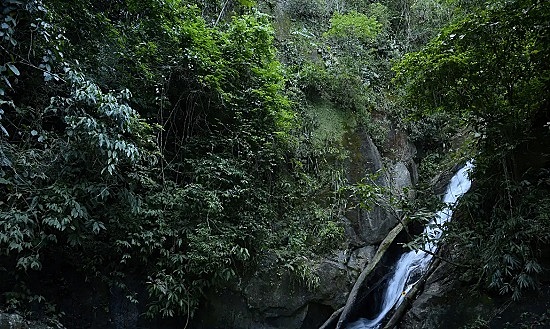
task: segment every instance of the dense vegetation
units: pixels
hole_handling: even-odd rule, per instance
[[[548,207],[549,177],[550,162],[548,158],[550,76],[550,3],[546,1],[515,1],[490,1],[469,6],[469,14],[462,15],[456,22],[446,28],[420,52],[408,54],[396,68],[399,79],[405,83],[409,99],[420,114],[441,113],[458,121],[470,137],[465,146],[475,161],[475,189],[463,202],[461,220],[455,223],[449,237],[458,244],[459,259],[470,267],[472,274],[501,293],[519,297],[523,289],[535,287],[540,279],[545,277],[544,265],[550,239],[550,212]]]
[[[127,289],[128,298],[135,299],[136,292],[124,286],[129,275],[147,285],[149,315],[193,314],[206,288],[223,285],[248,273],[267,252],[275,254],[278,269],[288,269],[305,282],[315,284],[310,264],[313,253],[319,254],[341,238],[341,228],[332,221],[334,189],[314,165],[316,151],[303,140],[301,118],[285,91],[284,71],[274,55],[273,32],[266,16],[244,5],[235,4],[234,14],[208,20],[211,13],[222,9],[215,4],[201,7],[180,1],[7,1],[2,16],[1,116],[0,227],[3,305],[25,308],[25,302],[44,299],[33,282],[34,272],[76,271],[107,284]],[[332,169],[324,168],[328,178]]]
[[[78,273],[83,278],[122,289],[130,300],[146,305],[149,316],[193,315],[208,289],[222,287],[246,278],[267,264],[263,270],[290,271],[299,282],[313,287],[316,283],[313,264],[318,256],[337,247],[344,235],[338,217],[349,205],[350,182],[343,168],[352,151],[342,143],[342,135],[365,130],[390,159],[396,151],[388,140],[391,130],[404,130],[419,149],[421,167],[428,173],[442,158],[455,163],[471,157],[476,161],[475,184],[448,236],[462,250],[455,260],[481,276],[479,282],[516,297],[522,289],[534,287],[543,272],[543,258],[550,242],[549,169],[548,161],[550,6],[545,0],[495,0],[482,2],[422,0],[354,1],[288,0],[282,13],[277,1],[108,0],[4,0],[0,15],[0,286],[0,308],[35,309],[38,301],[57,302],[37,281],[43,275],[50,286],[64,285],[63,275],[55,275],[58,270]],[[146,298],[127,283],[137,281],[146,288]]]

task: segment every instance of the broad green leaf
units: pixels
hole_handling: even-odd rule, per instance
[[[12,72],[17,76],[21,75],[20,74],[19,70],[12,64],[11,63],[7,63],[7,65]]]

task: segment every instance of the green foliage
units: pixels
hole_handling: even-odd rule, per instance
[[[221,2],[203,2],[200,7],[186,2],[163,0],[101,2],[55,0],[46,5],[33,1],[9,1],[2,27],[0,129],[0,253],[7,282],[17,283],[6,291],[0,303],[32,302],[28,273],[56,271],[52,259],[74,265],[73,269],[88,278],[126,289],[129,295],[148,315],[168,317],[195,313],[208,289],[224,287],[254,270],[258,262],[272,253],[279,255],[271,270],[292,272],[300,281],[312,287],[318,282],[313,269],[319,253],[329,252],[342,237],[342,229],[334,219],[339,206],[337,190],[332,184],[333,167],[317,165],[322,154],[308,139],[304,119],[286,94],[283,66],[276,59],[273,30],[266,16],[250,8],[251,2],[241,1],[242,7],[225,8],[232,15],[209,21]],[[146,299],[132,297],[136,294],[123,284],[127,278],[138,281],[149,292]]]
[[[390,80],[393,75],[389,62],[401,56],[403,48],[399,40],[395,39],[391,18],[400,15],[402,10],[392,11],[388,3],[376,3],[336,1],[327,5],[328,10],[333,13],[331,17],[318,17],[314,24],[305,19],[294,21],[284,21],[284,26],[278,26],[279,38],[286,40],[279,45],[284,61],[288,65],[290,82],[303,92],[307,101],[314,107],[321,103],[330,103],[332,107],[341,110],[344,116],[351,117],[359,125],[366,127],[368,133],[374,136],[378,146],[383,147],[387,145],[388,132],[396,126],[407,128],[400,122],[403,117],[404,106],[398,102],[397,92],[390,89]]]
[[[481,268],[488,286],[497,290],[503,294],[509,294],[515,299],[520,297],[522,290],[535,288],[542,273],[542,251],[550,241],[550,231],[547,226],[550,214],[547,206],[548,174],[546,170],[536,175],[535,185],[531,183],[533,178],[516,183],[506,179],[496,184],[493,176],[481,180],[477,193],[468,196],[462,201],[464,209],[472,215],[465,218],[460,223],[452,224],[451,240],[460,242],[467,260],[477,269]],[[491,204],[490,211],[487,204]],[[481,218],[485,220],[474,220]]]
[[[348,60],[344,58],[345,62],[330,63],[328,67],[313,63],[308,63],[302,67],[302,71],[299,74],[300,82],[306,91],[310,94],[312,98],[316,95],[320,96],[325,100],[337,105],[341,109],[345,111],[365,110],[367,101],[368,86],[365,85],[362,78],[363,74],[356,67],[350,66]]]
[[[489,328],[489,322],[480,317],[479,317],[471,324],[469,324],[465,326],[461,327],[461,329],[484,329]]]
[[[511,323],[507,321],[504,325],[504,328],[507,329],[518,328],[523,329],[541,327],[548,326],[550,319],[550,310],[539,310],[541,311],[529,312],[524,312]]]
[[[72,1],[6,0],[0,21],[0,136],[0,254],[6,279],[0,288],[7,289],[0,303],[38,302],[33,289],[42,290],[31,282],[34,272],[56,273],[54,259],[67,264],[87,278],[126,289],[130,300],[151,316],[193,315],[208,289],[218,289],[240,280],[274,255],[275,260],[266,271],[292,272],[299,282],[313,288],[319,283],[314,270],[318,255],[328,252],[344,238],[343,229],[337,220],[346,205],[348,194],[343,168],[347,156],[338,137],[359,123],[386,136],[388,121],[398,110],[389,90],[389,60],[398,57],[402,47],[390,36],[400,9],[380,3],[311,0],[287,2],[290,18],[299,18],[289,26],[289,38],[278,42],[268,16],[255,11],[252,1],[186,1],[166,0]],[[320,137],[314,134],[316,113],[311,113],[320,102],[339,109],[344,120]],[[356,193],[379,204],[399,201],[367,183]],[[123,283],[131,279],[146,287],[148,297],[142,298]],[[276,42],[281,47],[286,67],[277,60]],[[57,275],[55,280],[63,281],[64,272]]]
[[[330,29],[324,34],[327,36],[341,38],[355,38],[363,42],[367,42],[375,38],[382,25],[374,18],[352,10],[350,13],[342,14],[335,12],[330,21],[331,25]]]
[[[416,1],[411,4],[409,15],[409,24],[415,26],[408,31],[408,41],[412,49],[418,49],[418,46],[424,45],[440,32],[442,27],[446,25],[452,18],[458,16],[455,10],[455,6],[451,5],[448,1],[432,0],[426,0],[422,1]]]
[[[419,105],[426,106],[426,110],[439,110],[463,116],[468,116],[469,122],[476,127],[498,125],[506,118],[514,117],[517,127],[525,126],[525,122],[541,104],[537,97],[544,88],[544,84],[538,76],[544,71],[542,55],[548,45],[536,41],[545,37],[535,21],[544,21],[545,8],[543,4],[537,4],[542,8],[528,10],[529,15],[525,18],[521,12],[523,7],[530,8],[526,5],[515,2],[502,8],[498,7],[492,10],[473,15],[448,28],[422,52],[409,54],[396,69],[399,78],[403,77],[409,93]],[[512,59],[508,58],[509,54],[518,54]],[[526,24],[526,19],[535,25]],[[484,88],[479,87],[483,81]],[[422,72],[417,68],[425,68]],[[511,30],[515,33],[506,33]]]
[[[313,21],[315,20],[329,15],[327,0],[290,0],[288,3],[288,12],[295,17],[300,19]]]
[[[546,26],[550,18],[550,5],[544,1],[495,1],[483,6],[448,27],[422,51],[409,54],[396,67],[397,77],[407,88],[409,100],[421,113],[442,113],[460,122],[473,132],[470,146],[476,150],[475,191],[460,204],[464,212],[462,221],[453,224],[453,236],[460,244],[465,261],[471,263],[475,273],[481,273],[488,286],[517,299],[522,290],[534,287],[541,273],[541,251],[548,242],[547,208],[539,205],[546,203],[548,162],[545,157],[548,151],[548,87],[549,35]]]

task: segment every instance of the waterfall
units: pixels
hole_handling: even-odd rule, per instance
[[[403,254],[397,262],[395,268],[393,275],[388,281],[385,289],[379,314],[373,319],[369,319],[363,318],[348,325],[346,329],[378,329],[387,314],[392,308],[396,307],[403,301],[404,297],[409,291],[418,281],[427,269],[433,255],[420,249],[419,251],[410,251]],[[468,172],[474,165],[469,162],[453,176],[448,186],[443,200],[446,205],[444,209],[436,213],[433,220],[425,227],[424,232],[430,239],[431,241],[439,239],[442,233],[441,226],[452,217],[452,209],[460,197],[469,190],[471,183],[468,177]],[[436,242],[427,242],[424,246],[424,250],[434,253],[437,249]]]

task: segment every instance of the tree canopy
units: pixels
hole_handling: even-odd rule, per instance
[[[253,1],[183,0],[3,0],[0,17],[0,286],[2,307],[26,309],[46,299],[54,303],[59,296],[44,296],[39,277],[47,275],[50,285],[62,285],[64,278],[56,271],[78,272],[84,279],[119,288],[149,316],[193,315],[208,290],[236,283],[258,271],[288,271],[301,283],[311,287],[318,283],[311,264],[324,253],[333,250],[344,237],[344,229],[338,218],[349,206],[366,205],[380,195],[380,187],[358,185],[368,200],[350,200],[349,178],[342,163],[353,161],[336,137],[366,130],[386,154],[399,153],[386,140],[398,130],[405,130],[421,151],[416,159],[429,168],[433,159],[450,150],[449,135],[461,136],[461,159],[475,158],[474,188],[461,204],[461,220],[453,222],[446,238],[460,246],[459,259],[488,286],[517,297],[523,289],[535,286],[543,271],[544,252],[550,242],[550,113],[550,2],[545,0],[423,1],[283,1],[288,10],[279,21],[260,11]],[[324,139],[313,134],[319,122],[311,118],[324,110],[332,112],[325,121],[338,118],[342,128],[330,122]],[[128,284],[136,280],[146,288],[145,297]]]
[[[473,11],[445,29],[421,51],[409,54],[395,68],[398,80],[404,84],[410,102],[415,108],[419,116],[438,112],[458,119],[472,134],[473,138],[469,144],[471,156],[475,158],[476,167],[474,192],[463,203],[464,219],[454,225],[453,235],[460,243],[466,261],[487,279],[489,286],[497,288],[503,293],[513,293],[516,298],[522,289],[534,286],[542,270],[541,262],[544,247],[550,240],[549,212],[546,206],[548,199],[548,171],[550,163],[548,158],[550,70],[550,2],[514,0],[510,1],[488,1],[478,5]]]
[[[137,293],[126,285],[130,275],[147,286],[148,296],[140,305],[151,315],[171,316],[194,313],[206,290],[246,275],[267,252],[276,254],[276,268],[293,272],[303,283],[316,283],[310,265],[313,255],[341,238],[342,228],[333,221],[332,191],[314,198],[307,198],[330,184],[312,164],[316,150],[309,148],[300,135],[300,116],[285,90],[284,69],[275,57],[274,34],[268,18],[245,3],[228,8],[205,2],[199,7],[191,2],[166,0],[74,1],[7,0],[1,16],[0,116],[0,257],[5,271],[1,273],[2,303],[16,307],[44,298],[34,278],[40,272],[75,271],[111,286],[122,287],[134,301]],[[288,238],[288,232],[299,225],[301,234]],[[45,296],[53,302],[59,296]]]

